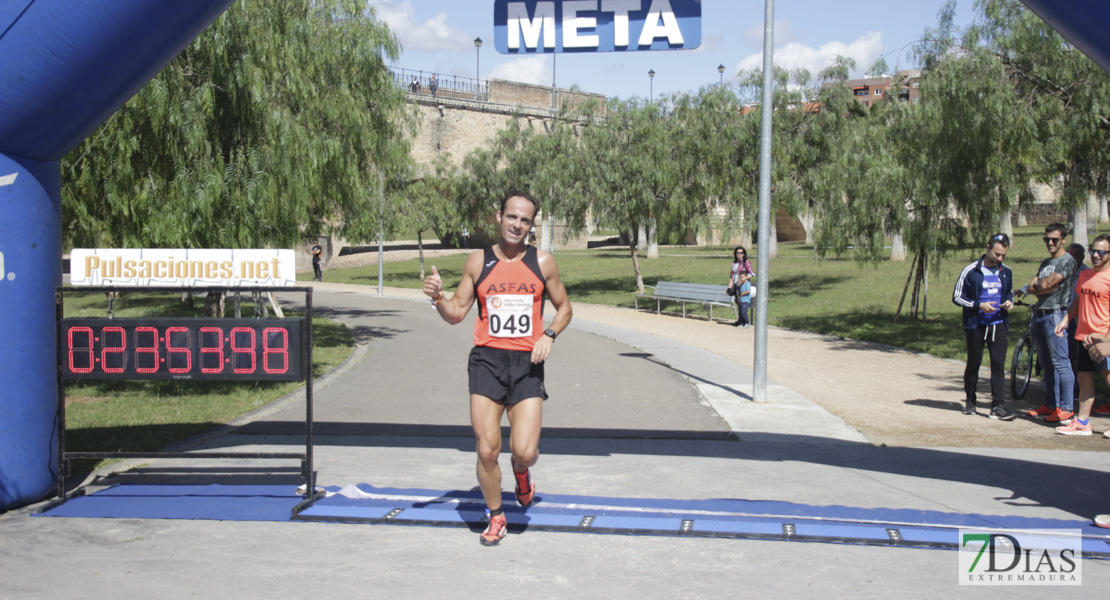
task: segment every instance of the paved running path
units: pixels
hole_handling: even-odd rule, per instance
[[[131,598],[206,596],[467,598],[493,594],[523,595],[530,598],[601,597],[799,597],[931,597],[959,592],[957,553],[949,551],[747,540],[570,534],[533,531],[510,535],[499,548],[483,548],[467,529],[300,523],[31,518],[24,509],[0,517],[0,575],[8,598],[90,595]],[[677,341],[587,319],[583,309],[574,328],[559,339],[548,368],[551,399],[545,406],[545,432],[535,473],[540,492],[645,498],[769,500],[794,504],[909,509],[1081,520],[1109,509],[1107,487],[1110,453],[1031,449],[880,447],[787,387],[775,383],[770,405],[754,406],[749,399],[750,374],[739,363]],[[316,386],[317,466],[321,485],[365,484],[466,491],[475,487],[473,443],[466,412],[465,363],[470,327],[444,325],[427,305],[401,295],[377,299],[371,290],[321,286],[314,298],[320,310],[351,324],[358,339],[373,341],[348,364]],[[116,477],[113,482],[297,483],[296,469],[288,465],[259,466],[238,461],[156,461]],[[295,394],[251,415],[244,427],[195,440],[194,447],[250,451],[295,450],[302,440],[296,423],[304,417],[303,394]],[[1029,587],[979,590],[984,597],[1085,596],[1110,584],[1110,563],[1087,560],[1083,588],[1046,590]]]

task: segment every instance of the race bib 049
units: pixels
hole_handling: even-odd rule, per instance
[[[531,336],[533,331],[532,315],[533,295],[498,295],[486,297],[486,310],[488,315],[489,335],[495,338],[521,338]]]

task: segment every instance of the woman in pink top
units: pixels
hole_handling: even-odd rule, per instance
[[[1110,251],[1110,235],[1103,234],[1095,238],[1088,249],[1093,266],[1079,274],[1075,289],[1076,293],[1066,316],[1055,328],[1056,335],[1066,336],[1067,324],[1071,319],[1079,319],[1075,338],[1090,352],[1080,352],[1077,361],[1077,377],[1080,389],[1080,404],[1070,422],[1056,428],[1057,433],[1068,435],[1092,435],[1090,416],[1094,400],[1094,376],[1097,371],[1110,386],[1110,360],[1104,352],[1095,349],[1110,339]]]
[[[743,310],[742,301],[740,293],[741,282],[740,277],[741,273],[746,273],[750,278],[754,278],[754,271],[747,257],[746,250],[743,246],[737,246],[734,250],[734,261],[730,268],[730,281],[729,288],[735,290],[734,296],[734,300],[737,304],[738,312]],[[740,326],[748,322],[747,317],[740,317],[733,325]],[[750,303],[751,299],[751,294],[746,298]]]

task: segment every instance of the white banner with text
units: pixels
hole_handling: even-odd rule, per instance
[[[296,284],[295,274],[296,264],[294,251],[287,249],[74,249],[70,254],[70,277],[72,285],[103,286],[231,287],[250,286],[292,286]]]

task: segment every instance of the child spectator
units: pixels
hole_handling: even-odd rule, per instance
[[[743,270],[739,275],[739,285],[737,289],[736,299],[739,305],[739,317],[736,326],[744,328],[750,327],[749,313],[751,297],[751,291],[750,274]]]

